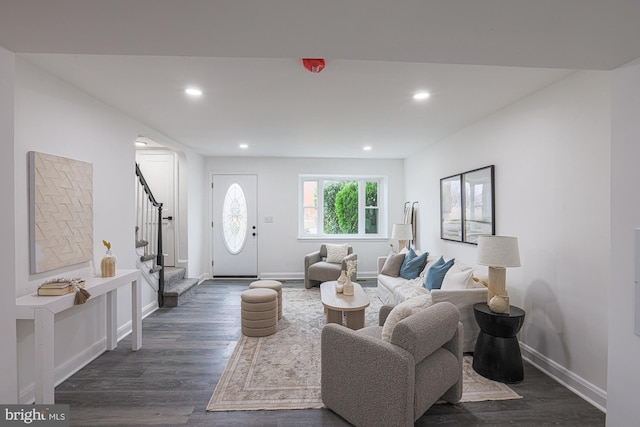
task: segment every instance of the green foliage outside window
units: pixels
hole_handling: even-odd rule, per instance
[[[370,233],[374,234],[378,232],[378,214],[379,210],[377,209],[378,205],[378,182],[366,182],[365,201],[366,205],[365,212],[365,233],[369,234]]]
[[[339,222],[335,207],[337,194],[341,189],[345,182],[333,182],[331,183],[325,183],[324,190],[324,224],[323,228],[325,234],[341,234],[340,229]]]
[[[359,234],[359,229],[359,181],[334,181],[326,180],[322,186],[323,196],[323,233],[328,235],[333,234]],[[365,234],[378,234],[378,217],[379,213],[378,198],[378,182],[365,182],[365,206],[360,208],[364,208]]]
[[[338,220],[338,222],[341,233],[346,234],[358,234],[358,186],[357,182],[349,182],[340,189],[336,196],[335,205],[335,210]]]

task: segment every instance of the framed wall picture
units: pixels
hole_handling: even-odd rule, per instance
[[[441,223],[441,239],[466,243],[477,244],[479,235],[495,235],[495,229],[494,166],[492,165],[440,179]]]
[[[452,176],[440,179],[441,225],[441,238],[445,240],[462,241],[463,237],[462,221],[462,174]]]
[[[464,208],[463,215],[463,241],[467,243],[477,244],[478,236],[483,235],[495,235],[494,208],[494,165],[463,173],[462,176],[462,181]]]

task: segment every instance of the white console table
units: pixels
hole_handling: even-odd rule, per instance
[[[35,368],[34,372],[35,382],[35,404],[54,404],[54,398],[54,326],[55,314],[74,308],[75,292],[60,296],[39,296],[35,294],[26,295],[16,299],[16,319],[34,320],[35,350]],[[132,351],[136,351],[142,347],[142,319],[140,271],[136,269],[131,270],[118,270],[115,277],[103,278],[98,277],[85,279],[85,289],[89,291],[91,295],[90,300],[106,294],[106,321],[107,329],[106,334],[107,350],[114,350],[117,346],[117,288],[131,284],[132,312]]]

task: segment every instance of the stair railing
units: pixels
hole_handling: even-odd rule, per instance
[[[136,164],[137,187],[136,196],[136,247],[144,247],[144,253],[141,257],[142,262],[153,260],[153,267],[148,271],[152,274],[158,271],[158,303],[159,307],[163,307],[164,303],[164,262],[162,242],[162,210],[163,204],[156,201],[137,163]]]

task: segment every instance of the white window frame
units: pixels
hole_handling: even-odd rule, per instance
[[[377,175],[373,176],[367,175],[299,175],[298,232],[298,238],[344,239],[346,238],[353,239],[376,239],[387,238],[387,177]],[[324,216],[324,181],[354,181],[358,182],[358,234],[326,234],[323,232]],[[306,233],[304,229],[304,208],[310,206],[304,206],[304,181],[317,181],[317,219],[318,231],[316,234]],[[366,195],[366,182],[378,182],[378,233],[366,233],[365,227]]]

